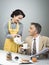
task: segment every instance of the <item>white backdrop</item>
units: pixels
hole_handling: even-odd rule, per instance
[[[24,28],[23,33],[23,41],[28,34],[28,29],[30,25],[31,22],[37,22],[41,24],[43,28],[41,34],[44,35],[49,36],[49,0],[0,0],[0,48],[3,49],[3,47],[5,39],[5,35],[4,32],[5,34],[4,26],[7,21],[8,23],[8,21],[10,18],[11,12],[16,9],[20,9],[23,10],[26,15],[26,17],[20,22],[22,22],[24,26],[23,30]]]

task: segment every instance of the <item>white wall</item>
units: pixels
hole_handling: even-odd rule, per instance
[[[0,0],[0,48],[3,48],[5,37],[4,32],[5,34],[4,27],[5,23],[8,22],[9,18],[10,20],[10,15],[12,11],[16,9],[20,9],[23,10],[26,15],[26,17],[21,21],[24,25],[23,36],[23,41],[24,39],[28,34],[28,29],[30,25],[31,22],[37,22],[41,24],[43,28],[41,34],[44,35],[49,36],[49,0]]]

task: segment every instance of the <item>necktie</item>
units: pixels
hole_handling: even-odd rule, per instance
[[[36,54],[36,39],[34,39],[33,48],[33,54]]]

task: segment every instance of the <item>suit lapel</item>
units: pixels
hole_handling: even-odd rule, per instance
[[[30,49],[31,51],[32,41],[32,36],[30,39],[30,44],[29,47],[30,45]]]
[[[28,41],[29,47],[30,47],[28,52],[31,53],[31,49],[32,43],[32,37],[30,37],[29,42]]]

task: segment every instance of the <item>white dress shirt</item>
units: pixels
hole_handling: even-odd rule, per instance
[[[36,36],[36,53],[40,52],[39,51],[39,40],[40,34],[37,38]],[[33,53],[33,49],[34,37],[32,40],[31,51],[31,53]]]

